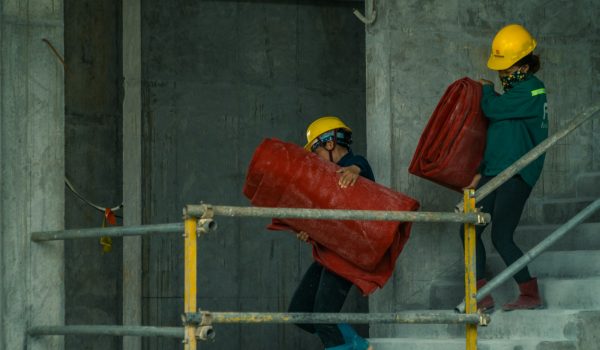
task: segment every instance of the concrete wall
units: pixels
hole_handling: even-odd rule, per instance
[[[79,193],[88,200],[102,207],[114,207],[122,202],[122,144],[121,121],[122,77],[120,35],[121,1],[94,1],[66,0],[65,5],[65,59],[67,67],[65,78],[65,174]],[[70,240],[65,242],[65,281],[66,295],[65,316],[67,324],[121,324],[121,297],[122,239],[113,239],[112,252],[104,253],[98,239]],[[104,213],[84,202],[70,191],[65,190],[65,228],[101,227]],[[120,337],[94,336],[66,336],[65,349],[120,349]]]
[[[30,242],[31,232],[62,229],[64,208],[64,136],[64,105],[63,66],[43,39],[52,44],[60,53],[63,49],[63,1],[30,0],[26,1],[0,1],[0,74],[1,78],[0,101],[0,317],[0,349],[63,349],[63,339],[58,337],[27,338],[27,328],[34,326],[63,324],[64,320],[64,277],[63,242],[39,243]]]
[[[146,1],[142,3],[142,54],[144,223],[179,222],[184,204],[202,202],[235,205],[249,205],[241,193],[247,167],[255,147],[266,137],[274,137],[303,145],[306,126],[316,117],[327,114],[339,115],[355,129],[356,151],[365,154],[364,54],[364,26],[352,15],[352,8],[346,2],[268,1],[181,1]],[[294,290],[311,259],[309,247],[287,232],[266,232],[266,220],[234,219],[219,218],[219,233],[202,238],[199,244],[199,308],[218,311],[285,311]],[[151,237],[144,240],[144,325],[179,326],[183,303],[183,240],[180,236]],[[297,349],[320,346],[316,337],[305,334],[291,326],[233,326],[216,326],[216,342],[201,345],[207,349]],[[165,339],[146,339],[146,349],[179,349],[181,342]],[[348,310],[365,310],[367,301],[354,295],[348,299]]]
[[[450,211],[461,195],[409,174],[407,170],[421,133],[445,88],[455,80],[464,76],[493,79],[499,87],[497,76],[485,67],[492,38],[502,26],[514,22],[524,24],[538,41],[537,52],[541,55],[542,67],[538,75],[546,84],[549,99],[550,133],[554,132],[587,107],[597,102],[598,86],[600,82],[600,27],[596,19],[600,11],[597,1],[507,1],[475,2],[430,0],[377,2],[378,21],[366,30],[368,155],[377,171],[387,175],[390,186],[421,200],[423,210]],[[429,286],[437,280],[461,278],[462,265],[461,249],[457,225],[417,224],[413,228],[412,237],[398,263],[394,280],[370,300],[371,312],[426,308],[430,306]],[[542,178],[535,187],[523,220],[536,223],[536,209],[541,197],[574,195],[575,175],[582,172],[598,171],[600,164],[598,160],[600,120],[585,125],[548,153]],[[394,336],[393,327],[380,326],[372,336]]]

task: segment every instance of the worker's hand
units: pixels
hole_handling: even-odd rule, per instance
[[[338,182],[338,183],[341,188],[346,188],[355,184],[359,176],[361,169],[355,165],[350,166],[341,168],[336,172],[342,174]]]
[[[309,237],[308,233],[304,232],[305,231],[300,231],[300,232],[296,234],[297,238],[302,241],[307,242],[309,241]]]
[[[480,175],[479,173],[475,175],[470,184],[463,188],[463,190],[468,189],[475,189],[477,186],[481,178],[481,173]]]
[[[492,85],[493,87],[494,83],[492,81],[485,79],[479,79],[480,84],[485,85]]]

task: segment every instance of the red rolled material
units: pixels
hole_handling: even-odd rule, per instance
[[[466,77],[453,82],[447,89],[439,102],[422,134],[410,165],[409,172],[459,192],[471,182],[483,157],[488,122],[482,113],[480,105],[482,86],[478,83]]]
[[[336,172],[339,166],[326,161],[296,145],[273,139],[265,139],[256,150],[249,166],[243,193],[256,206],[271,207],[341,209],[406,211],[416,211],[420,206],[416,200],[362,177],[358,179],[354,186],[342,189],[338,184],[339,176]],[[366,295],[385,284],[393,272],[397,258],[410,235],[411,223],[383,221],[290,219],[274,219],[270,229],[288,229],[296,232],[304,231],[309,234],[315,260],[330,270],[351,281]]]

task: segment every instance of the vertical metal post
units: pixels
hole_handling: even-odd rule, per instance
[[[184,227],[185,225],[185,245],[184,249],[185,253],[184,290],[184,313],[195,313],[197,310],[197,227],[197,220],[193,217],[189,218],[186,217]],[[197,350],[196,333],[196,325],[190,323],[186,323],[185,330],[184,350]]]
[[[476,237],[475,224],[465,223],[464,242],[465,276],[465,294],[466,314],[477,313],[476,288],[476,255],[476,247],[475,243]],[[477,325],[473,324],[466,324],[466,350],[477,350]],[[475,189],[466,189],[464,192],[464,213],[470,213],[475,212]]]

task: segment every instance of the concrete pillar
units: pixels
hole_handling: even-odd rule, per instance
[[[0,349],[64,349],[63,337],[44,337],[28,339],[26,332],[28,327],[39,325],[60,325],[64,323],[64,255],[62,242],[42,243],[31,243],[30,232],[62,229],[64,217],[64,68],[51,49],[42,39],[47,39],[59,52],[63,52],[63,0],[4,0],[0,3],[1,23],[0,48],[1,52],[0,133],[0,265]]]
[[[367,157],[377,177],[377,182],[385,186],[391,187],[394,183],[392,167],[393,163],[392,152],[394,139],[392,132],[392,114],[391,75],[389,31],[386,25],[387,19],[381,11],[374,24],[366,26],[367,38],[365,47],[366,63],[366,99],[367,149]],[[366,11],[370,11],[370,0],[366,5]]]
[[[123,1],[123,67],[125,96],[123,106],[123,179],[124,225],[138,225],[142,223],[141,140],[141,7],[140,0]],[[131,237],[123,239],[123,324],[142,325],[142,242],[141,237]],[[123,337],[123,350],[141,350],[141,337]]]

